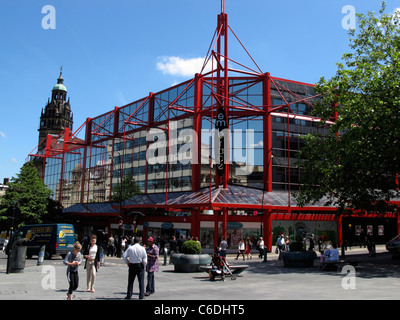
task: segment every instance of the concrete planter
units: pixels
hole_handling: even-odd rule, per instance
[[[200,272],[200,266],[205,266],[211,264],[211,259],[210,255],[206,254],[183,254],[177,253],[179,254],[171,254],[171,263],[174,264],[174,271],[177,272],[187,273],[192,272]]]
[[[314,259],[315,260],[317,256],[315,252],[313,251],[296,251],[292,252],[282,252],[282,258],[284,265],[284,267],[313,267],[314,263]]]

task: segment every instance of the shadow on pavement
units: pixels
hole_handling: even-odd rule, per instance
[[[270,260],[265,263],[258,261],[248,263],[250,267],[246,271],[246,273],[261,274],[268,274],[272,275],[281,274],[308,274],[312,273],[324,275],[331,275],[333,276],[342,275],[341,270],[343,266],[347,265],[356,264],[355,269],[358,277],[368,278],[391,277],[400,277],[400,259],[394,259],[390,253],[386,252],[382,253],[378,253],[373,257],[369,257],[368,254],[355,254],[349,255],[342,259],[339,265],[339,269],[336,271],[324,271],[320,269],[320,264],[319,259],[316,259],[313,267],[305,268],[293,268],[283,267],[283,260]]]

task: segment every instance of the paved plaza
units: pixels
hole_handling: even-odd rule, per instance
[[[306,300],[334,299],[343,300],[354,299],[359,300],[372,299],[391,300],[400,298],[400,259],[393,259],[383,246],[377,246],[377,255],[373,257],[368,257],[367,249],[357,247],[347,251],[345,261],[360,261],[353,273],[342,274],[341,270],[333,272],[321,271],[317,259],[312,268],[284,268],[282,262],[275,253],[268,253],[268,262],[263,262],[254,252],[252,260],[236,261],[233,254],[228,256],[228,263],[232,265],[237,264],[246,264],[250,267],[233,281],[228,276],[225,282],[218,280],[214,282],[209,281],[207,273],[175,273],[173,265],[163,265],[164,259],[160,256],[160,270],[156,274],[156,293],[144,299],[154,301],[171,300],[211,300],[215,301],[232,300],[279,300],[283,299]],[[0,300],[65,300],[68,286],[66,275],[66,269],[61,258],[57,257],[50,260],[45,260],[43,265],[37,266],[37,259],[27,259],[25,268],[23,273],[16,273],[6,274],[6,257],[4,253],[0,253]],[[80,266],[80,284],[78,289],[74,294],[74,300],[123,300],[126,295],[128,269],[121,259],[113,257],[106,257],[105,265],[101,267],[97,275],[95,293],[86,293],[86,271]],[[135,281],[133,299],[138,299],[138,285]]]

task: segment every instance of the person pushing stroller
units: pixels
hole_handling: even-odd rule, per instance
[[[212,257],[211,264],[212,267],[209,273],[209,277],[211,281],[215,281],[216,276],[221,276],[221,280],[225,282],[224,267],[224,260],[223,262],[224,257],[222,257],[220,253],[220,250],[217,246],[214,253]]]
[[[221,254],[221,249],[217,247],[216,247],[211,261],[211,265],[212,267],[209,273],[209,277],[211,281],[214,281],[216,276],[221,276],[221,280],[225,282],[225,273],[227,273],[231,275],[231,279],[235,281],[236,277],[232,272],[231,269],[226,261],[225,256],[224,258]]]

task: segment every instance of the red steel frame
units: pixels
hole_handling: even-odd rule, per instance
[[[263,166],[264,192],[272,192],[272,151],[271,120],[272,116],[302,119],[319,122],[319,118],[293,114],[290,105],[301,102],[312,106],[311,101],[317,96],[302,98],[278,82],[286,82],[310,86],[314,85],[273,77],[268,73],[263,73],[228,24],[228,16],[225,12],[225,2],[221,0],[221,12],[218,16],[217,26],[202,69],[193,79],[174,87],[186,85],[185,89],[163,110],[164,120],[154,119],[155,105],[161,103],[153,92],[149,96],[137,102],[137,108],[129,115],[124,113],[126,106],[116,107],[110,112],[93,119],[88,117],[86,122],[73,133],[67,128],[57,137],[49,136],[39,144],[46,143],[45,154],[31,152],[29,156],[43,158],[43,179],[45,175],[45,158],[61,159],[60,186],[57,197],[62,200],[62,192],[65,157],[67,153],[78,153],[83,147],[82,166],[84,173],[88,168],[87,159],[91,160],[93,148],[105,148],[103,143],[113,140],[111,154],[114,155],[115,139],[123,139],[122,158],[125,154],[125,142],[129,134],[149,128],[167,126],[162,129],[169,133],[171,119],[175,120],[193,117],[193,128],[197,135],[193,147],[197,152],[197,157],[192,165],[192,191],[198,191],[200,187],[201,157],[201,140],[202,118],[209,118],[212,126],[217,110],[222,107],[229,120],[229,116],[238,117],[261,116],[263,120],[263,131],[264,151]],[[258,221],[262,223],[269,251],[272,245],[272,220],[310,220],[337,221],[339,232],[341,229],[341,218],[337,219],[332,213],[335,208],[299,208],[290,204],[290,126],[287,120],[288,142],[288,200],[289,206],[285,208],[276,208],[269,206],[257,207],[264,215],[248,217],[238,216],[229,216],[229,221]],[[185,220],[191,223],[191,235],[200,237],[200,221],[214,220],[215,234],[218,234],[218,224],[222,221],[222,236],[226,238],[229,206],[214,205],[210,202],[201,207],[190,208],[192,215]],[[263,106],[250,106],[230,92],[229,79],[240,79],[253,81],[244,89],[262,81]],[[255,68],[250,68],[228,57],[229,41],[229,30],[254,63]],[[227,187],[229,176],[229,165],[225,164],[225,175],[220,176],[215,172],[215,188]],[[180,105],[180,100],[191,87],[194,87],[194,107]],[[284,101],[281,105],[271,105],[271,89],[272,85]],[[211,108],[203,100],[203,89],[205,84],[211,88],[210,100]],[[151,217],[146,221],[184,221],[178,217]],[[136,113],[148,104],[148,121],[137,118]],[[89,202],[84,198],[85,192],[86,175],[82,174],[80,203]],[[168,197],[168,188],[166,186],[164,210],[180,210],[184,208],[171,208],[167,205]],[[214,209],[214,216],[200,216],[201,209]],[[283,92],[289,93],[296,101],[289,102],[285,99]],[[85,136],[84,141],[76,137],[85,126]],[[202,74],[210,60],[212,64],[212,70]],[[229,63],[244,67],[245,70],[232,69]],[[148,167],[146,163],[145,193],[147,191]],[[185,113],[176,117],[170,114],[176,110]],[[169,144],[167,150],[167,167],[166,179],[168,179]],[[114,166],[111,164],[110,183],[112,185]],[[107,129],[106,124],[114,120],[112,130]],[[100,123],[94,125],[94,120],[104,118]],[[214,246],[218,245],[218,237],[214,237]],[[256,209],[249,206],[244,206],[239,209]],[[295,213],[304,211],[313,212],[313,214]],[[230,73],[236,73],[240,75],[231,78]],[[121,129],[118,125],[122,119],[124,124]],[[211,193],[211,167],[210,165],[210,198]],[[342,234],[338,232],[340,245]],[[287,113],[278,112],[285,108]],[[123,161],[121,161],[121,173],[123,170]],[[112,192],[111,187],[109,197]]]

